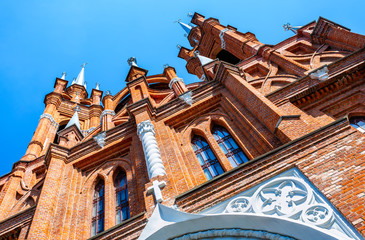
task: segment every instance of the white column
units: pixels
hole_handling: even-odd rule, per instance
[[[158,145],[155,136],[155,131],[154,126],[150,120],[147,120],[142,122],[137,125],[137,132],[142,143],[145,157],[148,171],[149,177],[152,178],[159,175],[166,175],[166,173],[161,157]]]

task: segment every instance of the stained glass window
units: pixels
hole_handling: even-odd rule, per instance
[[[219,162],[213,153],[210,147],[204,138],[197,135],[193,137],[192,142],[192,146],[200,164],[208,180],[223,173],[224,172]]]
[[[230,162],[233,167],[235,167],[243,163],[248,161],[248,159],[241,149],[226,129],[220,126],[215,125],[212,130],[213,135],[218,144]]]

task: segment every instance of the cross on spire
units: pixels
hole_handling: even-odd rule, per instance
[[[147,189],[147,194],[153,193],[156,201],[157,203],[161,203],[163,201],[163,197],[162,194],[161,189],[166,186],[166,182],[164,181],[159,182],[158,180],[154,180],[153,183],[153,185]]]
[[[81,67],[84,68],[85,68],[85,66],[89,63],[85,62],[87,63],[82,64]]]

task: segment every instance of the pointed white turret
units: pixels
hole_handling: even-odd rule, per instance
[[[74,108],[75,112],[74,114],[66,126],[65,129],[73,125],[77,125],[76,126],[81,132],[81,129],[79,119],[78,112],[80,111],[80,107],[78,106]]]
[[[194,53],[194,55],[196,58],[197,56],[200,61],[202,66],[203,66],[215,60],[212,59],[201,55],[200,54],[198,50],[197,49]]]
[[[180,21],[180,19],[176,21],[179,23],[179,24],[183,29],[186,33],[188,35],[190,32],[192,28],[191,26]]]
[[[100,85],[97,81],[95,89],[98,90],[99,90]]]
[[[215,60],[212,59],[207,57],[202,56],[198,54],[199,55],[197,55],[202,65],[203,66]]]
[[[65,80],[66,74],[66,72],[63,72],[61,78],[61,79]]]
[[[77,84],[85,87],[86,89],[86,85],[84,77],[84,73],[85,65],[88,63],[83,63],[85,64],[81,65],[82,68],[79,74],[76,79],[72,84]]]

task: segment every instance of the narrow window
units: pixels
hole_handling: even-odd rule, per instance
[[[201,166],[208,180],[212,179],[212,178],[221,174],[224,172],[219,162],[213,153],[210,147],[204,138],[203,138],[199,136],[194,136],[192,140],[192,146]]]
[[[365,116],[355,116],[350,118],[350,122],[351,126],[355,127],[357,130],[363,133],[365,133]]]
[[[125,172],[121,171],[120,171],[116,177],[115,180],[116,201],[116,224],[118,224],[127,219],[130,218],[129,205],[128,195],[127,180]]]
[[[96,235],[104,231],[104,217],[105,203],[104,205],[105,197],[105,192],[104,181],[100,179],[96,184],[93,199],[92,220],[92,236]]]
[[[235,167],[243,163],[248,161],[247,157],[243,152],[226,129],[220,126],[215,125],[212,130],[213,135],[218,144],[230,162],[233,167]]]

